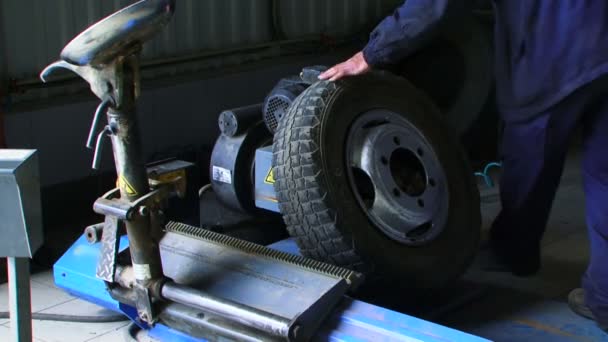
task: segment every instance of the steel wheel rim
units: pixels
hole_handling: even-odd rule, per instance
[[[401,115],[387,110],[376,109],[361,114],[350,127],[346,144],[346,161],[349,183],[360,207],[364,213],[377,229],[393,240],[406,245],[419,246],[429,243],[438,237],[444,229],[447,221],[449,197],[446,178],[441,164],[434,150],[422,133]]]

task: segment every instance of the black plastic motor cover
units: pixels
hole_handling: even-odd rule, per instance
[[[235,210],[247,213],[252,213],[256,212],[254,197],[254,165],[255,151],[260,147],[272,144],[272,136],[262,121],[258,119],[258,122],[253,124],[242,134],[232,137],[222,133],[216,142],[211,156],[210,173],[211,184],[214,192],[222,203]]]

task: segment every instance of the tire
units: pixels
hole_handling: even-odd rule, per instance
[[[461,137],[468,133],[478,119],[488,99],[494,84],[493,69],[493,51],[491,35],[492,27],[481,23],[478,18],[472,16],[461,24],[458,29],[446,30],[434,41],[416,53],[403,60],[395,67],[393,72],[404,77],[415,86],[428,94],[442,112],[449,126],[457,135]]]
[[[281,212],[289,233],[296,241],[302,253],[307,257],[331,263],[362,272],[370,278],[389,280],[410,288],[429,289],[440,288],[461,275],[470,264],[478,248],[481,219],[478,193],[470,167],[456,137],[447,127],[438,110],[426,96],[400,77],[383,73],[371,73],[334,82],[323,81],[313,85],[296,99],[279,125],[273,144],[273,160],[276,180],[275,187]],[[446,188],[449,194],[449,203],[446,224],[439,236],[424,245],[412,247],[394,240],[375,227],[362,209],[348,181],[344,156],[346,150],[345,141],[349,127],[361,112],[375,108],[384,108],[398,113],[421,131],[436,154],[446,177]]]

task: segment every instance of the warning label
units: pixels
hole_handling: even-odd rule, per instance
[[[138,194],[131,184],[121,175],[118,179],[118,187],[124,192],[130,196],[135,196]]]
[[[230,170],[221,167],[215,166],[213,166],[212,171],[212,176],[213,180],[224,183],[228,184],[232,184],[232,175]]]
[[[270,170],[268,172],[264,182],[267,184],[274,184],[275,182],[274,174],[273,169],[274,168],[270,168]]]
[[[170,183],[175,181],[179,179],[180,178],[185,179],[186,177],[186,172],[183,168],[179,170],[173,171],[158,175],[155,177],[158,182],[163,183]]]

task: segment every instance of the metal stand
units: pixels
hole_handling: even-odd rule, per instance
[[[7,257],[9,285],[9,308],[11,320],[11,341],[32,341],[31,299],[30,290],[29,258],[19,258]]]
[[[140,322],[152,326],[165,321],[189,334],[198,328],[223,336],[238,330],[249,340],[309,340],[322,321],[350,288],[358,284],[361,277],[358,273],[302,258],[280,254],[262,247],[178,223],[168,224],[163,234],[163,205],[172,194],[179,195],[185,187],[185,179],[182,175],[163,181],[149,179],[145,168],[136,112],[136,103],[140,90],[140,76],[139,59],[143,43],[168,22],[174,12],[175,0],[145,0],[136,3],[93,25],[69,43],[61,53],[62,59],[48,66],[40,75],[43,80],[57,68],[72,70],[89,83],[93,92],[102,102],[95,114],[86,146],[95,148],[94,167],[98,167],[100,153],[104,138],[110,136],[118,179],[118,187],[98,199],[93,206],[96,213],[106,216],[96,276],[106,282],[106,289],[112,298],[135,308]],[[118,224],[124,224],[129,241],[130,264],[118,265]],[[198,319],[191,324],[183,319],[193,312]],[[101,117],[105,113],[109,122],[100,131]],[[167,251],[161,260],[160,245]],[[128,272],[116,272],[121,265]],[[229,290],[218,294],[214,289]],[[173,312],[168,308],[179,306]]]

